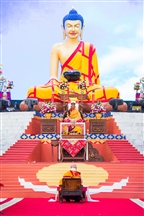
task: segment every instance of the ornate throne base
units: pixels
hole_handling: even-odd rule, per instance
[[[86,151],[85,147],[83,148],[73,157],[63,148],[61,148],[61,161],[64,162],[72,162],[81,161],[85,161],[86,159]]]

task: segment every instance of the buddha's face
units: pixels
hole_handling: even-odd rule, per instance
[[[74,21],[68,20],[65,22],[65,32],[67,37],[70,38],[75,38],[73,39],[78,38],[81,33],[82,29],[81,28],[81,21],[77,20]]]

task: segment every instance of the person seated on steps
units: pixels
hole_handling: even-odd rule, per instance
[[[63,121],[66,122],[72,122],[70,121],[75,120],[75,122],[80,122],[84,121],[84,119],[82,113],[77,109],[76,108],[76,103],[77,102],[73,101],[71,102],[71,106],[69,110],[64,113],[63,117]]]
[[[50,79],[45,85],[41,86],[35,86],[28,89],[27,98],[36,98],[40,101],[50,101],[54,96],[54,102],[62,102],[59,95],[63,91],[59,88],[58,73],[58,66],[60,61],[62,70],[61,71],[60,82],[65,81],[64,72],[70,70],[75,70],[81,72],[80,80],[86,80],[87,89],[83,90],[84,94],[87,94],[88,98],[84,102],[92,102],[92,92],[94,92],[95,100],[100,100],[103,102],[108,102],[112,98],[119,98],[119,93],[117,89],[113,87],[105,87],[100,84],[100,77],[98,69],[98,63],[97,58],[96,49],[93,44],[86,42],[82,41],[83,32],[84,26],[84,18],[73,8],[63,19],[63,23],[62,27],[63,33],[63,38],[65,41],[56,44],[52,47],[50,61]],[[73,92],[75,94],[81,94],[81,88],[79,90],[77,81],[70,81],[69,84],[69,92]]]
[[[77,165],[74,163],[73,162],[70,166],[70,170],[65,173],[64,173],[63,177],[77,178],[81,178],[81,173],[77,171]],[[65,197],[66,201],[69,202],[71,201],[69,200],[73,200],[72,199],[76,201],[74,202],[79,202],[80,201],[79,197],[74,197],[71,199],[67,197]],[[62,178],[59,183],[60,188],[62,184]],[[85,196],[84,193],[83,196]],[[82,178],[81,181],[82,183]]]

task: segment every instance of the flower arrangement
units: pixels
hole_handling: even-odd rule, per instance
[[[134,90],[140,90],[140,82],[136,82],[134,85]]]
[[[86,88],[86,81],[84,80],[80,80],[78,84],[78,89],[85,90]]]
[[[91,105],[91,112],[94,113],[105,113],[106,111],[106,109],[103,105],[101,101],[97,101],[96,103]]]
[[[13,81],[8,81],[7,84],[6,88],[9,89],[13,89],[14,86]]]
[[[64,90],[68,88],[68,82],[66,81],[62,81],[64,82],[61,82],[59,86],[60,88],[60,89]]]
[[[49,101],[50,102],[45,102],[42,106],[41,110],[40,111],[41,114],[49,113],[56,112],[56,108],[55,104]]]

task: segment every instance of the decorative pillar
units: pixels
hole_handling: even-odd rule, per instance
[[[54,102],[54,91],[52,89],[52,102]]]

